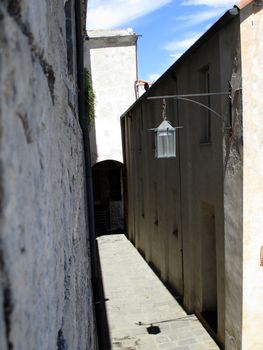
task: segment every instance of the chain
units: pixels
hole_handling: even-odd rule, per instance
[[[163,120],[166,120],[166,101],[167,100],[163,99],[162,107],[163,109],[162,110],[162,114]]]

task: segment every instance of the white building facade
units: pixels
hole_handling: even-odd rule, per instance
[[[91,130],[91,151],[92,165],[99,162],[107,160],[113,160],[123,162],[121,139],[120,116],[135,100],[136,96],[135,91],[135,83],[137,80],[137,36],[132,29],[124,29],[122,30],[92,30],[88,31],[88,39],[85,43],[85,65],[88,69],[91,75],[92,84],[95,95],[95,123]]]
[[[90,132],[90,139],[91,161],[93,177],[94,200],[95,206],[95,224],[97,234],[113,232],[123,231],[125,226],[124,217],[123,188],[123,160],[121,134],[120,119],[121,114],[135,101],[136,97],[137,65],[137,36],[132,29],[126,29],[122,30],[94,30],[88,31],[87,39],[85,42],[85,67],[89,70],[93,89],[95,96],[95,120]]]

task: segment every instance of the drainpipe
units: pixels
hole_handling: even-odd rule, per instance
[[[92,176],[91,165],[89,135],[88,125],[86,115],[85,101],[84,86],[84,60],[83,39],[82,16],[82,12],[81,1],[75,1],[75,10],[76,32],[77,67],[78,93],[79,124],[82,130],[83,138],[85,163],[84,168],[86,183],[85,182],[86,190],[86,194],[87,212],[89,232],[90,249],[91,257],[92,280],[93,290],[96,282],[97,274],[97,263],[96,242],[95,229],[94,216]]]

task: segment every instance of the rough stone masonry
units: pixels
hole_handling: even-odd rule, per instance
[[[7,350],[67,350],[94,350],[96,346],[92,299],[88,230],[85,196],[84,155],[81,130],[78,119],[77,77],[76,58],[76,29],[74,0],[63,1],[55,0],[1,0],[0,5],[0,350]]]

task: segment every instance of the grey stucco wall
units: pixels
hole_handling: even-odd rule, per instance
[[[71,41],[72,53],[67,48],[64,3],[60,1],[26,0],[6,1],[0,2],[0,44],[1,48],[0,63],[0,346],[1,350],[70,349],[96,349],[96,342],[92,300],[90,259],[89,254],[88,224],[86,212],[84,162],[82,135],[78,120],[74,1],[69,2],[72,22],[72,34]],[[72,54],[73,69],[70,75],[67,54]]]
[[[122,120],[124,158],[127,171],[127,193],[128,231],[129,237],[145,258],[155,269],[163,281],[169,285],[182,297],[185,308],[190,312],[194,312],[203,318],[206,311],[213,311],[217,319],[217,338],[221,343],[225,343],[225,331],[234,332],[236,337],[236,345],[241,343],[241,323],[242,295],[240,295],[242,280],[240,273],[242,257],[242,222],[242,160],[238,152],[242,152],[240,140],[240,100],[234,102],[233,109],[235,114],[234,125],[235,131],[231,137],[228,128],[229,118],[229,100],[227,96],[211,96],[210,102],[202,97],[196,100],[212,107],[226,119],[226,123],[211,114],[211,140],[203,141],[203,120],[207,112],[196,105],[182,101],[167,100],[167,118],[175,126],[184,126],[177,133],[177,157],[168,159],[155,159],[153,136],[147,129],[156,127],[162,122],[161,111],[162,100],[147,100],[144,96],[130,109]],[[204,90],[203,80],[205,71],[209,72],[209,88],[210,92],[228,92],[228,83],[234,72],[240,73],[236,66],[240,57],[239,17],[236,16],[216,30],[178,64],[171,68],[149,91],[148,95],[157,96],[208,92]],[[234,177],[231,165],[235,161]]]

